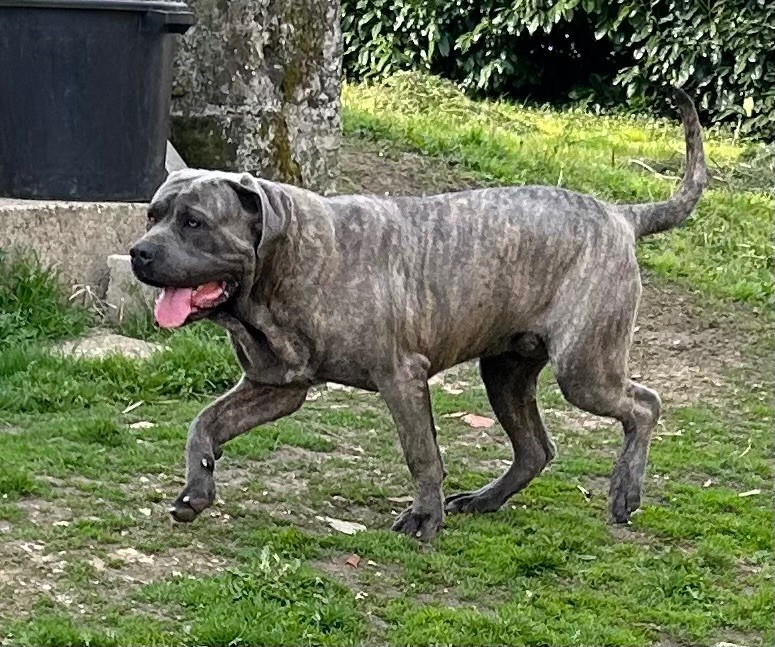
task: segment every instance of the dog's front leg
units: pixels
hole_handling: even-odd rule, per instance
[[[394,419],[405,458],[414,482],[415,494],[413,504],[398,517],[393,527],[395,531],[414,536],[424,541],[430,541],[437,533],[443,524],[443,507],[442,484],[444,473],[442,461],[437,443],[431,408],[428,384],[428,362],[425,357],[417,355],[402,359],[393,373],[377,378],[377,385]]]
[[[170,513],[177,522],[192,522],[200,512],[212,504],[215,498],[214,468],[216,459],[221,458],[221,444],[260,425],[290,414],[303,404],[308,388],[299,385],[279,387],[255,383],[244,376],[240,382],[232,389],[201,411],[190,425],[186,449],[186,486],[171,508]]]

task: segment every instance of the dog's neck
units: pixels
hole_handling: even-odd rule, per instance
[[[228,331],[238,360],[247,376],[256,381],[280,385],[292,383],[309,382],[315,373],[311,365],[312,352],[309,343],[299,335],[279,327],[266,307],[255,303],[250,312],[246,314],[226,311],[220,311],[210,319]]]

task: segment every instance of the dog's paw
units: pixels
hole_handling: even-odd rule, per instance
[[[175,501],[169,510],[172,517],[175,521],[183,523],[192,522],[203,510],[212,505],[215,499],[215,490],[214,485],[210,488],[201,489],[188,485]]]
[[[631,515],[639,509],[641,504],[641,489],[639,485],[635,483],[626,484],[614,478],[609,494],[610,518],[612,524],[629,524]]]
[[[417,512],[412,508],[408,508],[401,513],[392,526],[392,530],[404,534],[417,538],[421,541],[428,542],[432,540],[438,533],[443,523],[443,513],[441,510],[432,512]]]

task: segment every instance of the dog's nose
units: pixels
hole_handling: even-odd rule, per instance
[[[156,253],[157,246],[152,243],[146,242],[139,242],[130,249],[130,256],[133,263],[148,265],[153,261]]]

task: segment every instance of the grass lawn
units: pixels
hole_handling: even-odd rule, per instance
[[[316,389],[301,412],[232,441],[217,468],[219,502],[192,525],[173,525],[165,510],[183,485],[183,450],[188,422],[203,405],[233,384],[239,373],[222,333],[204,323],[168,335],[137,324],[125,329],[165,346],[148,360],[65,358],[49,350],[58,340],[83,333],[94,318],[63,300],[53,279],[32,266],[0,257],[0,449],[6,457],[0,480],[0,643],[14,645],[499,644],[538,645],[710,645],[722,640],[752,646],[773,645],[773,562],[771,314],[772,159],[764,149],[711,132],[707,144],[715,181],[688,227],[640,244],[646,284],[633,357],[633,374],[662,393],[665,414],[653,441],[643,509],[627,528],[606,525],[607,480],[622,439],[618,426],[567,406],[547,371],[542,377],[540,399],[560,455],[547,471],[497,514],[449,517],[439,538],[429,547],[388,531],[393,517],[408,504],[411,486],[390,417],[378,396],[329,386]],[[683,146],[676,123],[472,103],[439,82],[402,76],[380,87],[346,87],[345,130],[340,189],[350,191],[422,192],[499,183],[557,183],[614,200],[646,200],[670,194]],[[506,468],[509,445],[499,426],[475,430],[461,419],[462,412],[493,416],[474,366],[452,370],[433,386],[434,411],[447,468],[446,493],[479,487]],[[331,528],[330,519],[363,523],[368,529],[349,536]]]

